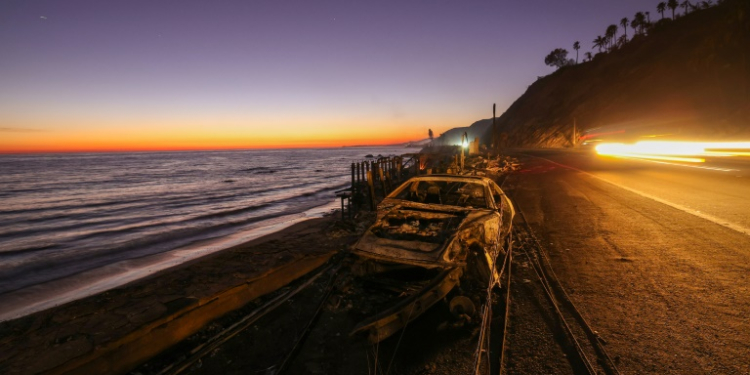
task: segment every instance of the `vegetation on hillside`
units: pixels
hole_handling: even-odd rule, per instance
[[[662,16],[656,24],[651,22],[649,12],[636,12],[631,22],[626,16],[620,20],[619,24],[612,24],[608,26],[603,34],[594,38],[592,48],[596,48],[599,53],[606,53],[621,48],[629,42],[627,34],[628,25],[633,29],[633,39],[647,35],[654,28],[695,11],[705,10],[722,3],[727,0],[719,0],[715,3],[711,0],[697,2],[694,4],[687,0],[680,3],[676,0],[669,0],[665,2],[659,2],[656,6],[656,10]],[[578,63],[578,59],[567,59],[568,51],[562,48],[557,48],[545,57],[545,64],[555,67],[560,68]],[[573,42],[573,48],[576,52],[576,57],[580,46],[580,41]],[[665,18],[664,14],[668,8],[671,12],[671,18]],[[591,61],[593,55],[589,52],[584,62]],[[678,7],[682,7],[682,13],[677,11]],[[618,37],[620,30],[622,34]]]
[[[750,138],[750,21],[750,0],[725,0],[719,3],[664,2],[664,16],[661,20],[661,5],[657,4],[654,23],[646,12],[637,12],[632,20],[625,18],[595,39],[595,50],[583,52],[582,63],[571,63],[566,50],[558,51],[551,60],[559,69],[547,76],[540,78],[499,117],[493,132],[493,144],[500,146],[566,147],[576,144],[579,132],[602,127],[616,127],[643,134],[724,139]]]

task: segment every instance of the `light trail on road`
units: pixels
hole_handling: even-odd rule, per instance
[[[606,156],[672,161],[691,163],[704,163],[707,157],[721,158],[750,155],[750,142],[690,142],[668,141],[641,141],[633,144],[615,143],[605,143],[595,146],[596,151],[599,155]]]

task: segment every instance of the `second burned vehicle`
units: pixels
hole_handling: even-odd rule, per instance
[[[360,258],[354,269],[355,273],[371,293],[369,317],[365,318],[351,333],[367,333],[369,342],[378,342],[396,332],[440,300],[446,299],[453,314],[468,320],[475,313],[480,293],[498,282],[498,259],[502,259],[509,241],[514,210],[510,201],[495,182],[486,177],[449,175],[430,175],[410,179],[386,197],[378,207],[377,221],[354,246],[353,252]]]

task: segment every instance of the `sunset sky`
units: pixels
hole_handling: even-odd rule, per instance
[[[592,40],[610,25],[639,11],[650,11],[652,20],[658,19],[656,0],[396,1],[297,1],[267,0],[217,1],[67,1],[3,0],[0,9],[0,152],[144,150],[311,147],[394,143],[425,138],[429,127],[437,134],[491,116],[492,103],[497,103],[499,116],[538,77],[554,71],[543,63],[544,56],[558,46],[572,51],[573,41],[582,41],[581,57],[591,49]]]

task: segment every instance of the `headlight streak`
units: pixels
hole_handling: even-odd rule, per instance
[[[667,141],[642,141],[634,144],[612,143],[604,143],[595,147],[597,154],[604,156],[623,158],[629,158],[663,164],[727,172],[735,172],[739,170],[735,169],[693,165],[706,162],[706,158],[750,157],[750,142],[689,142]]]
[[[670,156],[665,156],[644,154],[626,153],[618,153],[620,154],[612,155],[604,154],[602,155],[609,156],[623,157],[656,160],[675,161],[682,162],[697,163],[701,163],[705,162],[705,159],[701,158],[684,157]]]
[[[697,163],[701,163],[705,162],[705,157],[717,157],[750,156],[750,142],[688,142],[666,141],[642,141],[634,144],[612,143],[607,143],[596,146],[596,150],[599,155],[608,156],[637,158]]]

